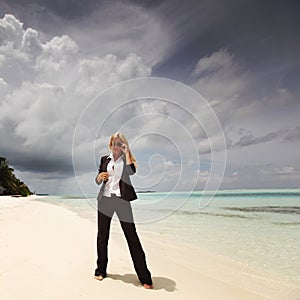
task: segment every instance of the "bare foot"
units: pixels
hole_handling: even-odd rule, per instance
[[[153,289],[153,285],[143,284],[144,288],[147,289]]]
[[[105,278],[101,275],[97,276],[94,276],[94,278],[100,281],[101,281]]]

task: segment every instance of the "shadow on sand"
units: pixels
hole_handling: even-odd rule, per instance
[[[168,292],[172,292],[176,290],[176,282],[170,279],[163,277],[152,277],[154,288],[154,290],[164,290]],[[126,274],[122,275],[118,274],[108,274],[108,278],[115,280],[123,281],[124,283],[131,284],[140,288],[141,284],[138,279],[136,274]]]

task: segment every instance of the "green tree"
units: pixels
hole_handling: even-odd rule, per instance
[[[30,195],[33,193],[29,190],[28,186],[21,181],[17,178],[15,177],[13,168],[9,167],[8,162],[5,157],[0,157],[0,194],[9,195],[20,195],[25,196]]]

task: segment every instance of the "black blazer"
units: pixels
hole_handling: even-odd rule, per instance
[[[136,169],[134,164],[132,162],[130,165],[126,164],[126,160],[124,156],[123,160],[124,162],[124,166],[120,181],[119,182],[121,197],[123,200],[130,201],[137,199],[137,196],[131,182],[129,175],[132,175],[136,173]],[[102,172],[107,172],[107,166],[109,162],[112,159],[108,156],[110,155],[106,155],[102,157],[101,158],[99,167],[99,171],[97,175]],[[102,198],[106,182],[107,181],[103,181],[103,183],[99,192],[98,196],[97,198],[99,202],[101,198]],[[98,184],[102,184],[97,182],[97,176],[96,178],[96,183]]]

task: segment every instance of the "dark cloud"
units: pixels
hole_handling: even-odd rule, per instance
[[[64,156],[58,155],[55,153],[51,153],[50,148],[48,153],[43,154],[41,153],[27,153],[23,151],[19,151],[16,149],[10,149],[10,152],[1,151],[1,154],[8,159],[10,165],[14,168],[20,171],[24,171],[36,173],[46,174],[55,173],[60,174],[64,177],[69,177],[74,174],[72,162],[71,155]]]
[[[80,18],[89,14],[95,10],[100,9],[102,5],[109,3],[115,2],[131,4],[142,6],[148,8],[152,8],[157,6],[164,2],[163,0],[87,0],[83,1],[63,0],[4,0],[0,7],[21,10],[21,7],[29,8],[40,7],[40,9],[48,10],[64,18],[69,19],[73,19]]]
[[[285,140],[290,141],[300,141],[300,126],[297,127],[292,130],[285,136]]]
[[[119,75],[121,69],[133,70],[126,65],[143,65],[131,55],[124,63],[118,61],[133,52],[146,61],[147,69],[153,67],[151,75],[176,79],[191,85],[199,80],[207,90],[207,97],[212,99],[213,107],[225,129],[229,127],[246,128],[239,130],[236,139],[229,140],[228,147],[233,154],[231,159],[238,162],[242,169],[246,160],[260,159],[271,162],[272,169],[281,153],[286,153],[287,164],[278,167],[277,174],[290,173],[289,166],[297,163],[293,149],[289,149],[289,142],[298,142],[300,138],[300,130],[295,102],[299,102],[300,54],[300,34],[299,1],[253,0],[212,0],[193,1],[169,0],[102,0],[72,1],[48,0],[5,0],[0,2],[1,19],[5,13],[14,14],[24,25],[24,29],[31,27],[38,31],[40,40],[44,45],[54,37],[66,34],[78,45],[79,50],[77,59],[115,54],[99,60],[98,64],[91,60],[85,64],[86,76],[92,72],[93,77],[75,82],[84,91],[98,87],[108,78],[116,76],[116,82],[124,80],[123,73]],[[75,114],[76,103],[59,110],[67,112],[62,116],[52,109],[50,104],[60,96],[49,85],[59,86],[64,84],[63,79],[70,78],[66,72],[61,75],[62,81],[52,82],[57,76],[51,71],[52,61],[46,57],[43,61],[42,68],[48,67],[37,81],[46,85],[35,85],[31,77],[30,68],[24,63],[24,79],[33,82],[32,87],[15,90],[12,98],[6,103],[16,105],[6,113],[16,124],[6,127],[1,136],[1,154],[7,157],[14,168],[21,171],[43,175],[47,178],[64,178],[73,176],[73,169],[67,135],[63,132],[71,132],[70,115]],[[212,62],[213,54],[222,54],[221,49],[226,49],[223,53],[224,65],[221,69],[195,78],[192,75],[198,62],[205,57]],[[4,68],[0,74],[7,83],[11,83],[10,76],[16,81],[16,71],[20,65],[18,53],[16,59],[6,65],[15,72],[10,73]],[[40,125],[45,125],[52,114],[54,119],[44,128],[45,132],[55,124],[53,134],[35,140],[35,129]],[[67,99],[84,98],[77,90],[73,93],[68,90],[58,99],[63,104]],[[259,166],[255,166],[244,182],[256,184]],[[272,147],[269,141],[275,142],[279,149],[270,149],[267,156],[259,152],[261,148]],[[27,99],[32,96],[37,99],[43,99],[43,110]],[[58,51],[66,41],[57,39],[50,48]],[[56,139],[59,145],[53,153],[44,150],[56,144]],[[260,127],[265,129],[266,134],[256,136],[251,132],[259,132]],[[93,170],[94,166],[87,166],[84,161],[82,171]],[[5,81],[0,81],[0,88],[7,94]],[[21,105],[26,102],[26,107],[33,108],[22,118],[26,108]],[[31,152],[21,148],[29,141]],[[263,143],[263,147],[246,147]],[[231,64],[226,64],[226,58],[232,58]],[[270,187],[277,185],[270,178]],[[140,76],[150,74],[143,72],[133,76]],[[13,57],[10,49],[6,57]],[[117,72],[110,68],[115,64]],[[280,128],[295,128],[292,130],[284,130]],[[17,131],[19,138],[13,138]],[[237,188],[235,180],[232,187]],[[263,127],[272,121],[270,126]],[[17,70],[18,76],[23,74]],[[79,74],[76,70],[71,74]],[[56,123],[58,119],[65,121]],[[39,135],[43,130],[37,130]],[[249,152],[249,158],[244,157]],[[45,93],[49,93],[49,100]]]
[[[300,126],[297,127],[291,130],[284,129],[273,132],[270,132],[264,135],[256,137],[249,131],[248,130],[246,134],[246,130],[242,128],[239,129],[238,132],[239,135],[243,135],[239,140],[238,142],[233,143],[233,141],[229,138],[228,137],[228,142],[227,144],[228,148],[237,147],[244,147],[263,143],[271,141],[280,138],[284,141],[292,142],[296,141],[300,141]]]
[[[250,133],[240,138],[240,140],[234,144],[234,147],[239,146],[239,147],[243,147],[268,142],[282,136],[286,133],[286,130],[279,130],[279,131],[267,133],[267,134],[262,136],[256,137],[252,134]]]
[[[79,18],[91,12],[96,8],[100,7],[102,3],[107,1],[91,0],[80,1],[60,0],[50,0],[52,1],[46,0],[10,0],[8,1],[3,1],[1,6],[7,9],[8,8],[16,12],[24,10],[35,9],[37,10],[39,8],[40,12],[48,10],[64,18],[68,19],[72,19]]]
[[[300,85],[290,84],[295,76],[299,78],[300,55],[299,51],[300,37],[298,30],[300,26],[300,19],[297,14],[299,10],[299,1],[290,1],[229,0],[225,2],[221,0],[210,1],[206,0],[199,1],[161,0],[154,1],[146,0],[90,0],[84,1],[54,0],[50,1],[44,0],[5,0],[0,5],[1,13],[12,13],[25,23],[25,27],[30,26],[49,34],[63,34],[65,25],[71,26],[84,19],[88,19],[90,15],[109,6],[118,11],[118,6],[114,7],[116,3],[143,8],[151,15],[155,16],[162,22],[161,26],[168,29],[170,34],[176,42],[176,47],[168,48],[168,56],[157,65],[153,70],[154,75],[188,81],[194,67],[200,57],[214,52],[226,46],[247,69],[258,71],[259,82],[270,82],[267,86],[273,85],[282,82],[282,87],[295,88]],[[91,41],[97,37],[96,33],[90,32]],[[260,90],[263,95],[266,85],[261,85]],[[94,18],[91,22],[98,22]],[[112,22],[117,22],[113,17]],[[82,26],[88,25],[83,22]]]
[[[290,69],[295,67],[295,62],[299,67],[300,52],[299,54],[300,37],[298,29],[300,25],[300,20],[297,14],[299,10],[299,1],[240,1],[231,0],[229,1],[200,1],[173,11],[172,19],[181,21],[173,21],[178,35],[177,39],[183,41],[167,60],[162,61],[154,70],[157,74],[167,73],[171,78],[177,78],[179,72],[182,78],[187,79],[199,57],[212,53],[226,46],[236,57],[245,68],[258,72],[259,79],[264,82],[274,78],[274,82],[281,80],[290,73]],[[172,22],[171,15],[167,21]]]

